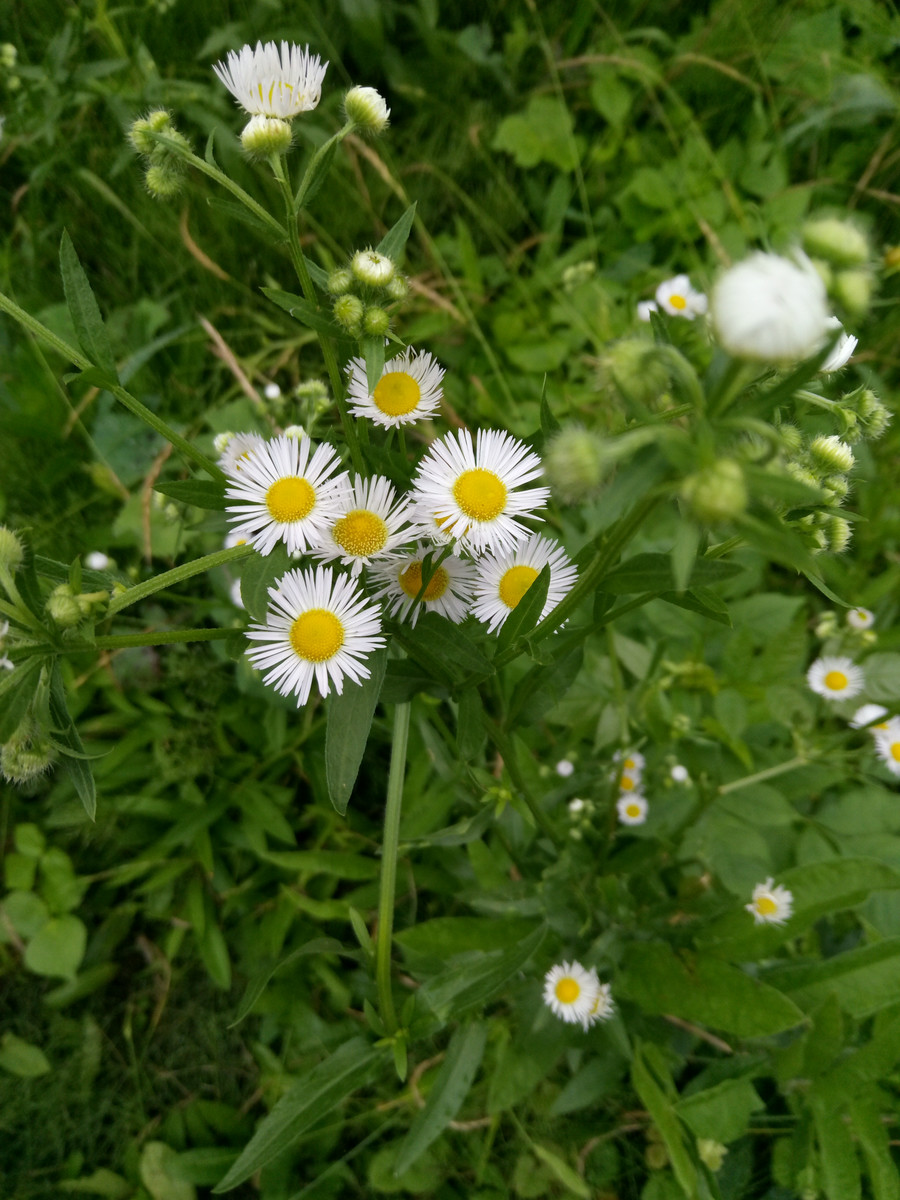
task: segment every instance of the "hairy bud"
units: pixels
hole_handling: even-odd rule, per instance
[[[289,122],[281,118],[257,114],[252,117],[241,133],[241,144],[246,153],[254,157],[267,158],[272,155],[282,155],[288,151],[292,143],[292,130]]]
[[[748,495],[743,472],[739,463],[732,459],[722,459],[700,470],[683,481],[681,494],[693,515],[703,523],[710,524],[731,519],[743,513],[747,507]]]
[[[572,426],[559,431],[548,445],[543,461],[544,473],[555,495],[563,504],[572,505],[585,501],[597,493],[606,479],[607,467],[602,439],[594,433],[577,426]]]

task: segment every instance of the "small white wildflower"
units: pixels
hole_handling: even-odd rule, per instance
[[[575,768],[573,763],[570,760],[564,759],[557,762],[555,767],[556,773],[563,778],[569,778],[574,772]]]
[[[875,730],[875,745],[876,753],[892,774],[900,776],[900,718],[895,717],[888,720],[886,728]]]
[[[220,80],[248,114],[277,118],[292,118],[317,106],[328,63],[322,63],[319,56],[310,54],[308,46],[302,48],[282,40],[280,48],[275,42],[257,43],[255,49],[248,44],[243,46],[239,52],[229,51],[224,62],[216,63],[213,69]]]
[[[862,607],[857,607],[847,611],[846,618],[847,624],[856,631],[864,631],[869,629],[873,626],[875,619],[874,613],[866,608]]]
[[[649,807],[647,800],[641,795],[634,793],[620,796],[616,806],[619,819],[622,824],[633,826],[643,824],[647,819]]]
[[[85,556],[84,563],[85,567],[91,570],[100,571],[107,571],[114,567],[113,560],[107,555],[101,551],[92,551]]]
[[[753,915],[755,924],[783,924],[790,918],[793,907],[793,895],[788,889],[780,885],[774,886],[771,876],[754,888],[751,902],[743,907]]]
[[[677,764],[671,767],[670,774],[673,781],[680,784],[686,784],[690,782],[690,778],[689,773],[686,767],[680,764]]]
[[[687,275],[680,274],[670,279],[662,282],[656,289],[655,297],[657,305],[670,315],[692,320],[698,315],[704,315],[707,310],[707,296],[693,288]]]
[[[850,658],[842,656],[824,656],[814,660],[807,673],[808,686],[816,693],[829,700],[840,700],[852,698],[862,691],[864,684],[863,672]]]

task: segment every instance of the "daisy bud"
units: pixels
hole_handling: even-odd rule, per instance
[[[724,1159],[728,1152],[728,1148],[723,1144],[712,1139],[698,1139],[697,1146],[698,1156],[707,1168],[714,1174],[721,1169]]]
[[[354,255],[350,265],[353,275],[361,282],[370,287],[385,287],[393,279],[395,272],[395,264],[390,258],[373,249],[369,248]]]
[[[29,783],[47,771],[55,758],[55,752],[50,742],[32,721],[26,719],[4,745],[0,754],[0,774],[10,782],[21,785]]]
[[[560,431],[550,443],[544,457],[544,472],[553,492],[563,504],[572,505],[583,502],[599,491],[607,476],[605,454],[601,438],[592,432],[576,426],[571,426]]]
[[[849,482],[845,476],[841,475],[829,476],[822,480],[821,486],[827,498],[831,502],[842,502],[848,495],[850,488]]]
[[[128,133],[128,138],[135,150],[142,155],[149,156],[159,149],[160,144],[152,134],[159,133],[170,137],[173,131],[170,112],[164,110],[156,110],[151,112],[144,118],[140,118],[134,121]]]
[[[226,449],[228,445],[235,435],[233,432],[228,431],[217,434],[214,439],[213,443],[215,451],[221,455]]]
[[[409,292],[409,285],[405,276],[396,273],[395,275],[386,286],[385,291],[390,299],[396,301],[400,301],[406,298]]]
[[[839,267],[850,267],[861,266],[868,262],[870,257],[870,249],[866,236],[851,222],[830,217],[808,220],[802,230],[802,239],[805,251],[812,256],[818,256]]]
[[[380,337],[386,335],[390,326],[390,318],[384,309],[372,306],[365,309],[363,324],[364,332],[370,336]]]
[[[290,425],[283,432],[285,437],[293,438],[298,440],[306,436],[306,432],[303,426],[299,425]]]
[[[179,195],[183,186],[183,177],[180,171],[174,170],[169,162],[165,161],[150,166],[145,173],[145,185],[149,193],[155,198],[161,200],[168,200],[173,199]]]
[[[281,399],[282,394],[280,386],[275,381],[271,381],[264,386],[264,395],[266,399],[273,403]]]
[[[647,1146],[645,1152],[645,1159],[647,1167],[651,1170],[662,1170],[669,1164],[669,1156],[665,1145],[661,1142],[654,1141]]]
[[[669,373],[655,353],[655,344],[642,338],[627,338],[611,344],[601,364],[601,387],[605,380],[604,376],[608,375],[627,400],[631,399],[640,404],[645,405],[657,400],[669,385]]]
[[[871,389],[863,388],[856,398],[856,404],[858,417],[865,433],[875,440],[883,435],[891,421],[891,414]]]
[[[854,317],[863,317],[868,311],[872,297],[873,281],[871,274],[866,269],[851,269],[839,272],[834,281],[834,295]]]
[[[351,335],[356,336],[360,333],[364,311],[363,302],[356,295],[343,295],[335,303],[333,309],[335,318]]]
[[[385,101],[375,88],[363,86],[355,86],[348,91],[344,99],[344,108],[347,119],[360,129],[379,134],[388,127],[390,112]]]
[[[759,252],[728,270],[720,277],[713,291],[711,305],[713,324],[722,347],[735,357],[775,364],[788,363],[808,358],[818,350],[827,336],[829,316],[824,285],[807,258],[797,262],[776,255]]]
[[[267,158],[273,155],[283,155],[290,149],[292,141],[292,132],[290,122],[282,118],[258,114],[251,117],[241,134],[242,148],[253,157]]]
[[[731,459],[722,459],[683,480],[681,495],[688,505],[692,514],[703,523],[710,524],[731,519],[743,513],[747,507],[748,495],[743,473],[739,463]]]
[[[851,470],[855,461],[852,449],[836,435],[820,435],[813,439],[809,448],[811,456],[817,465],[826,470],[835,473],[845,473]]]
[[[827,547],[832,553],[841,554],[849,545],[852,538],[852,527],[849,521],[842,517],[837,515],[826,518],[825,527],[827,542]]]
[[[62,628],[71,628],[80,623],[83,615],[77,599],[73,594],[68,584],[61,584],[53,590],[46,603],[46,610],[56,625]]]
[[[351,272],[346,268],[338,268],[332,272],[329,277],[327,286],[330,294],[336,296],[342,295],[350,291],[353,286],[354,278]]]
[[[0,526],[0,566],[14,572],[22,562],[24,555],[23,547],[16,534],[5,526]]]

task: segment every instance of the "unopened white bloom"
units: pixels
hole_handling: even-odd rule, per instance
[[[847,611],[846,618],[847,624],[856,631],[864,631],[870,629],[874,623],[875,617],[873,612],[863,607],[857,607]]]
[[[711,304],[713,324],[722,346],[735,357],[776,364],[794,362],[815,355],[827,337],[829,317],[824,284],[808,259],[800,256],[797,262],[777,255],[759,252],[752,255],[723,274],[713,289]]]
[[[377,133],[382,133],[389,123],[390,111],[384,99],[376,89],[366,86],[357,86],[350,89],[345,96],[344,105],[346,116],[359,127]]]
[[[773,878],[768,878],[754,888],[751,902],[743,907],[753,915],[755,924],[783,924],[790,918],[793,907],[793,895],[788,889],[780,885],[773,886]]]
[[[832,335],[840,329],[840,335],[829,356],[819,369],[820,373],[828,373],[835,372],[844,367],[854,353],[858,343],[858,338],[845,332],[839,320],[835,316],[829,318],[827,334]]]
[[[235,434],[231,433],[218,435],[214,443],[220,454],[218,465],[228,476],[237,477],[246,464],[250,454],[266,446],[266,439],[257,433],[247,432]]]
[[[98,571],[109,571],[114,565],[113,560],[103,552],[99,551],[91,551],[85,557],[84,564],[88,569]]]
[[[843,656],[824,656],[814,660],[807,673],[808,685],[813,691],[829,700],[840,700],[852,698],[862,691],[864,684],[863,672],[850,658]]]
[[[568,802],[568,811],[572,816],[576,816],[584,810],[586,806],[583,798],[575,797]]]
[[[557,774],[563,778],[569,778],[574,772],[575,768],[573,763],[570,760],[564,759],[557,762],[555,769]]]
[[[826,470],[835,472],[844,473],[852,469],[855,460],[852,448],[837,435],[817,435],[810,443],[810,453],[819,465]]]
[[[676,763],[670,770],[670,775],[673,781],[680,784],[685,784],[689,783],[690,779],[689,773],[686,767]]]
[[[874,735],[876,731],[888,729],[888,723],[882,720],[888,715],[889,710],[881,705],[870,703],[858,707],[849,723],[850,727],[854,729],[861,729],[865,728]]]
[[[687,274],[680,274],[663,282],[656,288],[655,299],[660,308],[670,315],[692,320],[695,316],[705,314],[707,310],[707,296],[693,288]]]
[[[395,273],[395,265],[392,259],[376,250],[370,248],[356,253],[351,261],[351,270],[359,281],[371,287],[384,287],[391,281]]]
[[[214,72],[248,114],[279,118],[292,118],[317,106],[328,63],[322,63],[318,55],[310,55],[308,46],[302,48],[282,40],[280,50],[276,42],[258,43],[255,49],[245,44],[239,52],[229,51],[225,61],[214,65]]]
[[[264,394],[265,398],[271,401],[279,399],[281,395],[281,389],[277,382],[272,381],[267,383],[264,388]]]
[[[230,598],[233,605],[241,609],[245,608],[242,595],[240,579],[236,579],[230,584],[229,591]]]

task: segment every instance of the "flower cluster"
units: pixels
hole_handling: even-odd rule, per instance
[[[639,752],[633,750],[616,756],[616,779],[619,795],[616,806],[619,820],[624,825],[640,825],[646,821],[649,808],[648,802],[641,792],[645,759]]]
[[[384,645],[382,613],[414,625],[422,612],[434,612],[457,624],[471,613],[494,633],[500,628],[544,569],[549,569],[549,585],[541,616],[547,615],[575,585],[576,570],[561,547],[530,530],[524,521],[537,519],[549,493],[545,486],[528,486],[541,475],[541,460],[528,447],[503,431],[458,431],[435,440],[420,461],[409,491],[401,496],[387,477],[376,475],[350,477],[333,445],[304,436],[239,434],[221,438],[219,464],[228,477],[227,512],[233,543],[247,542],[265,556],[282,543],[293,556],[311,556],[319,565],[291,570],[270,589],[272,604],[264,624],[251,626],[249,660],[266,672],[265,681],[305,704],[315,678],[320,693],[341,692],[345,676],[358,683],[369,676],[365,656]],[[440,401],[443,371],[430,355],[406,351],[390,361],[370,394],[363,360],[352,359],[348,371],[351,412],[389,430],[434,413]]]

